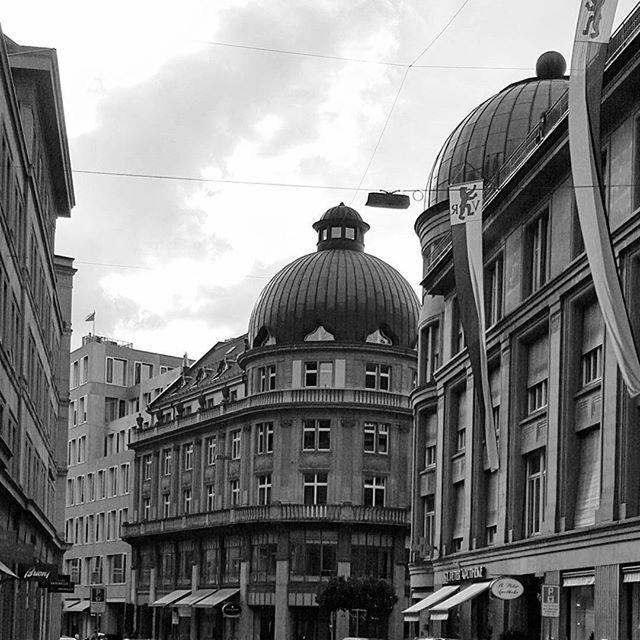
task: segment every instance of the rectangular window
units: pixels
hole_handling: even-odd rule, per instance
[[[163,518],[169,518],[171,510],[170,493],[162,493],[162,510]]]
[[[581,376],[582,388],[600,379],[601,378],[602,360],[602,346],[600,345],[582,355],[581,360]]]
[[[299,529],[291,533],[291,573],[296,580],[317,581],[322,577],[334,576],[337,572],[337,532],[324,530],[313,529],[303,530]]]
[[[454,298],[452,302],[452,355],[457,354],[465,348],[465,339],[459,303],[457,298]]]
[[[96,497],[95,482],[95,473],[87,473],[87,485],[88,501],[95,501]]]
[[[257,453],[260,454],[273,453],[273,444],[274,430],[272,421],[265,423],[261,423],[257,424]]]
[[[192,495],[192,489],[184,489],[182,497],[182,511],[185,516],[191,513]]]
[[[212,483],[206,486],[206,505],[207,511],[213,511],[215,508],[215,487]]]
[[[118,554],[107,556],[110,576],[110,584],[124,584],[126,576],[126,554]]]
[[[234,430],[231,434],[231,457],[233,460],[237,460],[241,458],[241,430]]]
[[[425,447],[425,467],[431,467],[436,464],[437,456],[437,448],[435,444],[432,444]]]
[[[118,482],[117,467],[114,466],[109,468],[108,472],[109,476],[109,497],[113,497],[118,495]]]
[[[240,484],[238,479],[230,480],[230,496],[231,506],[240,506]]]
[[[600,379],[602,375],[602,348],[604,337],[604,333],[603,320],[597,302],[592,302],[582,308],[581,371],[581,386],[584,387]]]
[[[138,384],[147,380],[153,377],[153,365],[151,364],[139,362],[134,362],[134,384]]]
[[[89,356],[87,355],[82,357],[80,363],[80,384],[84,384],[88,382],[89,378]]]
[[[87,396],[81,396],[78,401],[78,414],[77,418],[78,420],[78,424],[87,422]]]
[[[364,500],[363,502],[365,506],[385,506],[385,498],[386,478],[382,476],[373,476],[371,477],[366,477],[364,484]]]
[[[73,389],[79,386],[79,361],[73,361],[71,369],[71,388]]]
[[[83,504],[85,501],[85,479],[84,475],[76,476],[76,504]]]
[[[193,443],[188,443],[184,445],[183,456],[184,470],[187,471],[192,470],[193,466]]]
[[[106,474],[104,469],[97,471],[98,487],[98,499],[102,499],[106,498]]]
[[[269,365],[258,369],[259,389],[260,392],[264,392],[276,389],[276,365]]]
[[[149,497],[144,497],[142,501],[142,518],[145,522],[150,519],[151,507],[151,501]]]
[[[259,475],[257,479],[258,495],[258,505],[267,505],[271,503],[271,493],[272,487],[271,474]]]
[[[96,529],[95,542],[101,542],[104,540],[105,522],[105,513],[98,513],[96,516]]]
[[[439,323],[435,322],[421,329],[420,336],[420,344],[421,354],[420,363],[421,367],[420,370],[422,378],[420,382],[423,384],[432,380],[434,372],[440,367],[439,358]]]
[[[162,475],[167,476],[171,475],[172,469],[172,453],[171,449],[164,449],[161,454],[162,462]]]
[[[70,581],[75,584],[81,584],[81,558],[72,558],[67,561],[67,571],[70,576]]]
[[[486,326],[490,327],[502,318],[503,310],[503,259],[501,255],[489,264],[485,270],[485,280],[486,302],[485,306]]]
[[[103,565],[101,556],[97,556],[89,558],[90,566],[90,581],[92,585],[99,585],[103,583]]]
[[[526,481],[525,504],[525,531],[527,537],[541,533],[541,526],[544,519],[545,491],[545,459],[544,450],[541,449],[526,456]]]
[[[333,362],[304,362],[304,387],[310,387],[327,388],[333,386]]]
[[[304,491],[304,505],[327,505],[328,473],[304,473],[304,483],[303,487]]]
[[[127,360],[110,357],[106,357],[106,374],[105,379],[106,383],[122,386],[126,386],[126,370]]]
[[[526,416],[547,406],[548,351],[548,335],[545,334],[527,346],[527,383],[526,406]]]
[[[78,464],[86,462],[86,456],[87,436],[85,435],[78,438],[77,457]]]
[[[364,427],[364,451],[370,453],[387,454],[389,445],[389,425],[387,424],[369,422],[365,422]]]
[[[423,557],[430,557],[434,546],[435,538],[435,500],[433,495],[428,495],[423,498],[423,534],[424,542]]]
[[[207,461],[207,465],[210,466],[214,465],[216,461],[217,441],[217,436],[209,436],[206,441]]]
[[[330,442],[331,420],[320,419],[316,420],[303,420],[303,450],[322,450],[326,451],[330,450]]]
[[[547,245],[548,211],[546,211],[535,219],[532,223],[527,226],[525,233],[525,273],[527,277],[526,284],[525,296],[529,295],[541,288],[545,284],[547,277]]]
[[[144,454],[142,460],[143,480],[151,480],[152,474],[152,454]]]
[[[106,540],[108,541],[115,540],[117,535],[116,522],[116,510],[110,510],[107,515],[107,523]]]
[[[252,549],[250,577],[251,582],[266,582],[275,580],[276,570],[276,562],[277,542],[274,534],[253,534],[251,542],[251,551]]]
[[[365,368],[365,388],[389,391],[390,389],[391,367],[388,365],[373,363],[366,363]]]
[[[125,463],[120,466],[120,489],[121,495],[129,494],[129,484],[130,480],[129,471],[130,467],[129,463]]]

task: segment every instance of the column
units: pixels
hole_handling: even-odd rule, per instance
[[[288,602],[288,588],[290,564],[289,558],[290,554],[288,533],[284,531],[279,534],[276,561],[275,607],[275,619],[274,640],[291,640],[291,617]]]

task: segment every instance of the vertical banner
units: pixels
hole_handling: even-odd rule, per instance
[[[492,472],[498,468],[497,440],[494,425],[488,371],[485,330],[484,295],[484,273],[482,237],[483,181],[475,181],[449,186],[450,220],[452,231],[453,257],[457,296],[462,324],[474,379],[474,384],[478,403],[483,420],[488,459]]]
[[[605,208],[604,187],[601,173],[600,113],[603,77],[609,39],[618,0],[580,0],[580,8],[572,55],[569,89],[569,108],[568,125],[572,175],[579,219],[595,291],[604,321],[621,374],[632,398],[640,397],[640,362],[618,272]]]

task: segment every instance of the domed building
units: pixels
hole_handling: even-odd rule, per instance
[[[126,527],[126,537],[133,547],[138,627],[144,637],[192,639],[323,640],[348,636],[403,637],[402,609],[406,607],[408,535],[411,494],[411,412],[409,396],[416,380],[418,300],[410,285],[394,268],[364,251],[364,238],[369,226],[353,208],[342,204],[328,210],[313,227],[317,235],[317,251],[293,261],[272,278],[255,303],[246,336],[217,344],[153,402],[151,426],[141,426],[132,444],[136,452],[136,506],[133,522]],[[318,608],[315,596],[321,586],[334,576],[377,577],[391,585],[399,599],[388,619],[368,620],[361,612],[331,614]]]
[[[403,613],[413,636],[485,640],[511,630],[528,639],[639,638],[640,600],[640,470],[632,460],[638,445],[638,413],[623,384],[597,302],[575,206],[567,132],[568,80],[561,55],[550,51],[539,60],[537,76],[510,85],[471,111],[446,140],[430,173],[428,207],[415,221],[423,256],[423,300],[419,325],[418,384],[411,397],[414,411],[414,483],[410,572],[413,602]],[[640,274],[640,165],[633,149],[640,149],[639,36],[635,28],[640,12],[637,7],[610,40],[604,79],[601,142],[608,220],[634,331],[640,330],[640,299],[636,283]],[[454,270],[448,207],[449,184],[484,179],[483,239],[486,336],[491,403],[498,443],[499,469],[491,471],[460,314]]]

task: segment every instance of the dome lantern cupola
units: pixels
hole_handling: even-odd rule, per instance
[[[357,211],[341,202],[338,206],[328,209],[318,221],[313,224],[313,228],[318,232],[317,250],[321,251],[329,249],[348,249],[364,252],[364,235],[371,227],[365,222]]]

